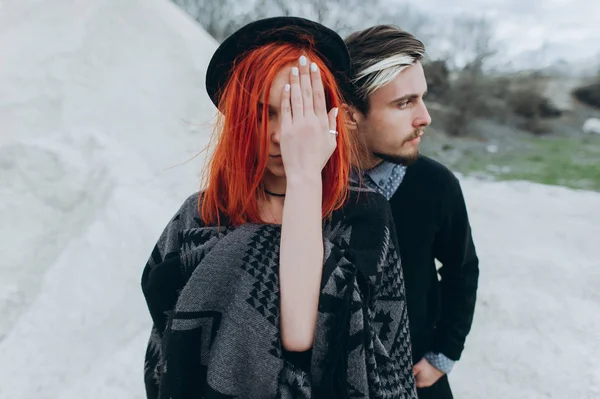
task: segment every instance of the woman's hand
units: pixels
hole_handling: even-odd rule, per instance
[[[327,113],[325,93],[319,69],[315,63],[311,63],[306,57],[302,56],[299,61],[299,67],[294,66],[290,73],[290,84],[285,86],[281,106],[281,131],[280,142],[281,152],[287,179],[299,176],[320,176],[321,172],[337,146],[336,135],[330,132],[336,132],[336,120],[338,109],[334,108]]]

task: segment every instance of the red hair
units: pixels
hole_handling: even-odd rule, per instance
[[[303,46],[287,43],[270,43],[248,52],[237,60],[227,84],[222,90],[219,105],[220,114],[215,131],[216,145],[209,162],[205,179],[208,184],[202,195],[200,213],[204,223],[220,225],[223,215],[229,224],[262,223],[257,198],[263,191],[261,183],[266,170],[270,142],[268,106],[263,107],[261,117],[258,105],[260,101],[268,104],[271,85],[276,75],[286,66],[297,61],[302,54],[319,66],[325,91],[327,111],[334,107],[341,107],[343,100],[340,89],[332,73],[311,46]],[[326,218],[343,205],[348,193],[348,181],[351,161],[356,152],[344,122],[343,112],[339,112],[337,119],[337,146],[322,172],[323,189],[322,216]]]

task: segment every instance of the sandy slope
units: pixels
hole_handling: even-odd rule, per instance
[[[204,90],[205,67],[217,44],[189,18],[167,1],[150,0],[81,2],[63,0],[43,3],[5,2],[0,15],[0,127],[0,251],[3,255],[0,264],[0,397],[41,398],[92,397],[97,393],[83,393],[98,383],[109,397],[136,397],[124,393],[123,388],[139,392],[142,361],[138,352],[131,356],[126,353],[146,341],[132,338],[138,334],[147,336],[147,313],[139,287],[140,273],[154,241],[182,198],[198,188],[202,156],[178,167],[205,146],[210,131],[206,127],[215,111]],[[121,387],[111,383],[111,378],[125,378]]]

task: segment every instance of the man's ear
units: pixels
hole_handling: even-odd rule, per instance
[[[358,129],[358,125],[364,118],[363,114],[355,107],[351,105],[344,103],[341,107],[345,115],[345,123],[348,128],[354,130]]]

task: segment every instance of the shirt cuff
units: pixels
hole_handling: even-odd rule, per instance
[[[427,361],[433,366],[444,373],[449,374],[453,367],[455,362],[447,357],[441,353],[427,352],[424,357]]]

